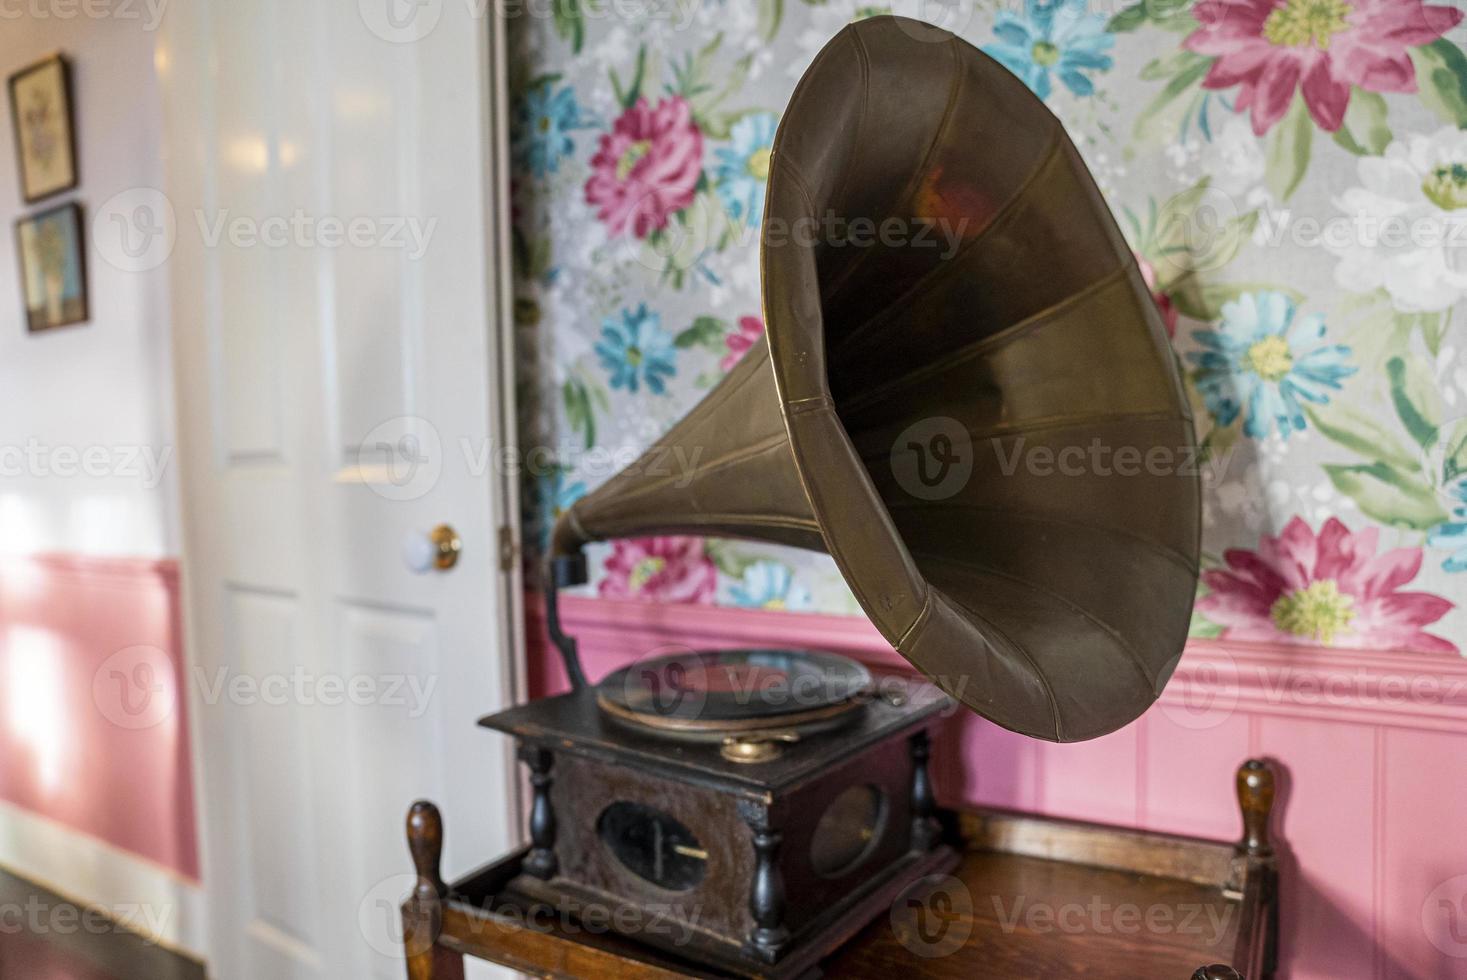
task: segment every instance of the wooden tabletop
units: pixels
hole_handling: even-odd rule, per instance
[[[967,854],[950,882],[909,898],[912,908],[896,910],[890,919],[873,923],[826,965],[828,976],[890,980],[903,977],[1002,978],[1006,980],[1050,980],[1061,977],[1131,980],[1139,978],[1189,978],[1199,966],[1232,960],[1241,914],[1239,901],[1227,899],[1221,889],[1172,878],[1112,870],[1014,854],[974,852]]]

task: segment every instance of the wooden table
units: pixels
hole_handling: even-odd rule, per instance
[[[953,815],[952,825],[965,844],[964,860],[957,871],[903,897],[889,916],[871,923],[823,965],[825,976],[889,980],[931,977],[1051,980],[1066,977],[1132,980],[1271,978],[1277,941],[1277,870],[1267,830],[1273,798],[1273,773],[1255,759],[1238,770],[1237,786],[1245,833],[1237,845],[982,809]],[[464,956],[479,957],[536,976],[555,978],[660,978],[721,976],[590,924],[576,923],[507,889],[525,852],[516,852],[449,885],[438,874],[443,829],[436,806],[419,801],[408,816],[408,834],[419,880],[403,908],[409,980],[462,980]]]

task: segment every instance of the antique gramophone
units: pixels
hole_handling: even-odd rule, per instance
[[[1194,444],[1193,426],[1165,332],[1130,251],[1061,125],[1017,78],[958,38],[916,21],[878,16],[847,27],[823,49],[798,86],[774,140],[761,247],[766,338],[650,453],[701,448],[692,480],[649,476],[656,468],[634,465],[570,508],[553,531],[546,619],[575,689],[486,718],[481,724],[513,734],[532,774],[531,848],[514,888],[580,913],[599,908],[614,928],[718,968],[752,976],[796,976],[889,904],[907,885],[953,860],[935,816],[927,764],[932,728],[956,702],[1012,731],[1059,742],[1096,738],[1137,718],[1161,693],[1185,641],[1198,568],[1199,491],[1195,477],[1150,466],[1125,471],[1099,463],[1095,447],[1180,456]],[[590,686],[557,616],[557,589],[586,581],[585,543],[655,533],[751,538],[829,552],[881,635],[932,683],[875,681],[861,665],[828,654],[753,650],[675,655],[636,664]],[[855,235],[860,224],[905,232]]]

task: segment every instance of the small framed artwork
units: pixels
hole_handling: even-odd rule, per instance
[[[22,196],[28,204],[74,188],[78,185],[73,106],[69,64],[61,54],[55,54],[12,75],[9,80],[10,105],[16,140]]]
[[[20,259],[25,312],[28,329],[34,332],[85,322],[89,316],[81,206],[71,203],[17,221],[17,249]]]

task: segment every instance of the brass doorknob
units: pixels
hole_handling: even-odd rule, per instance
[[[417,534],[410,535],[404,546],[404,558],[412,572],[423,573],[431,570],[446,571],[456,566],[463,544],[456,531],[449,524],[440,524],[432,529],[427,535]]]

